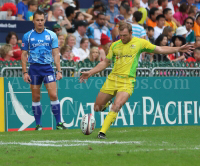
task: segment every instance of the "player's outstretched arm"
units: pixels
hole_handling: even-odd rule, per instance
[[[194,49],[192,45],[186,44],[180,47],[176,47],[160,46],[156,46],[155,50],[152,52],[159,54],[170,54],[178,52],[181,52],[190,54],[194,51],[191,51]]]
[[[84,72],[81,72],[82,75],[80,76],[80,80],[81,84],[84,80],[86,80],[91,76],[103,70],[109,66],[111,62],[109,59],[105,58],[105,59],[92,69],[88,71]]]

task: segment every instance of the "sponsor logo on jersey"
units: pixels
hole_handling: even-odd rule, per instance
[[[35,38],[31,38],[31,41],[35,41]]]
[[[49,35],[45,35],[45,40],[50,40],[50,36]]]
[[[136,45],[131,45],[130,48],[132,49],[136,47]]]
[[[23,43],[22,42],[21,47],[24,47],[26,45]]]

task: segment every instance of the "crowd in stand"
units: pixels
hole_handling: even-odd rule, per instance
[[[167,55],[142,53],[140,56],[140,61],[184,61],[193,62],[200,61],[200,0],[173,0],[169,2],[168,0],[94,0],[93,6],[86,11],[80,10],[80,5],[78,0],[2,0],[0,3],[0,19],[11,20],[32,21],[34,12],[38,9],[45,12],[46,21],[53,21],[57,22],[52,28],[58,37],[61,61],[83,61],[87,59],[91,61],[101,61],[105,59],[111,44],[119,39],[119,33],[118,26],[120,21],[125,21],[132,25],[132,36],[145,39],[158,46],[165,46],[178,47],[187,43],[193,45],[195,49],[191,55],[187,54],[178,53]],[[21,41],[15,32],[10,32],[5,39],[6,44],[1,47],[0,52],[0,61],[12,61],[21,59],[21,52],[20,45]]]

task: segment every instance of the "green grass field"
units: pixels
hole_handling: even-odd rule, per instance
[[[60,131],[36,131],[10,132],[0,133],[0,166],[4,166],[9,165],[13,166],[17,165],[24,166],[58,166],[68,165],[73,166],[85,166],[83,165],[92,166],[123,166],[127,165],[134,166],[166,166],[200,166],[200,130],[199,126],[183,126],[181,127],[152,127],[112,128],[108,131],[106,140],[100,140],[96,138],[98,132],[97,128],[91,135],[87,136],[82,134],[80,129]]]

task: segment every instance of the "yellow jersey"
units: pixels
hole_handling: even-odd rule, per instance
[[[123,44],[121,40],[119,40],[111,44],[108,54],[106,57],[108,59],[114,61],[114,66],[111,73],[112,74],[123,77],[136,77],[136,69],[138,66],[138,61],[141,53],[144,52],[149,52],[149,53],[153,52],[156,46],[147,41],[147,40],[135,37],[133,37],[131,41],[126,44]]]

